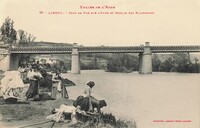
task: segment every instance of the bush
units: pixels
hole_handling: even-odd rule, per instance
[[[199,73],[200,71],[200,64],[197,63],[198,61],[197,57],[195,60],[195,63],[191,63],[190,59],[189,54],[183,53],[175,53],[177,54],[173,54],[169,56],[166,60],[162,61],[160,59],[158,56],[159,55],[154,54],[153,57],[153,71],[164,72],[176,72],[193,73]]]
[[[135,121],[134,123],[129,121],[119,119],[117,120],[114,115],[111,114],[113,113],[100,113],[100,120],[97,124],[97,122],[92,122],[89,120],[80,124],[80,123],[77,124],[73,127],[76,128],[95,128],[93,127],[98,128],[106,128],[104,127],[109,128],[137,128]],[[85,120],[84,118],[83,120]]]
[[[138,57],[127,54],[114,54],[112,58],[108,61],[107,67],[107,71],[114,72],[131,72],[137,70],[138,70],[138,66],[139,62],[138,59],[139,61]]]

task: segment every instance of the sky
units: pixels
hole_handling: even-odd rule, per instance
[[[11,0],[0,0],[0,26],[4,22],[5,18],[9,17],[15,21],[14,26],[16,30],[22,29],[36,36],[36,41],[41,41],[69,43],[78,43],[79,45],[92,46],[97,46],[101,45],[108,46],[138,46],[146,42],[150,42],[150,45],[200,45],[200,0],[139,0],[141,1],[135,0],[55,0],[19,0],[15,1]],[[154,14],[136,14],[136,12],[150,12]],[[51,14],[54,12],[58,12],[63,14]],[[112,14],[98,14],[107,12]],[[80,8],[83,7],[95,7],[93,8]],[[107,5],[111,8],[104,9]],[[122,12],[123,14],[116,14],[117,12]],[[125,14],[130,12],[135,14]],[[91,14],[93,12],[97,14]]]

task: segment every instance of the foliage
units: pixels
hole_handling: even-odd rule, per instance
[[[113,72],[131,72],[137,70],[138,70],[138,62],[139,64],[138,59],[139,61],[138,57],[132,55],[119,53],[120,54],[114,54],[112,58],[109,61],[108,59],[107,69],[108,71]]]
[[[34,35],[28,33],[21,29],[20,28],[17,32],[14,27],[14,22],[11,18],[7,17],[2,25],[0,29],[0,41],[3,41],[5,45],[6,44],[10,46],[17,45],[19,42],[19,44],[24,43],[34,42],[36,38]]]
[[[81,60],[80,62],[81,64],[81,69],[83,70],[87,70],[100,69],[104,69],[106,65],[104,64],[106,63],[102,62],[108,60],[106,59],[107,55],[106,53],[104,54],[105,53],[101,54],[90,54],[86,53],[88,54],[83,54],[80,56]]]
[[[81,124],[79,123],[73,126],[75,128],[95,128],[93,127],[98,128],[137,128],[135,121],[134,123],[129,121],[118,119],[116,119],[114,115],[111,113],[100,113],[100,118],[98,123],[96,122],[94,122],[89,119],[85,116],[80,117],[81,121],[84,120]],[[78,118],[79,120],[79,117]]]
[[[52,71],[55,72],[56,70],[60,70],[63,74],[64,73],[68,72],[66,71],[70,69],[67,69],[70,67],[68,66],[67,65],[67,64],[60,60],[58,60],[58,62],[54,64],[51,65],[51,69],[47,69]]]
[[[100,69],[97,64],[96,66],[94,62],[93,62],[86,64],[82,62],[81,63],[81,69],[84,70],[89,70]]]
[[[19,39],[19,43],[21,43],[28,42],[26,43],[34,42],[36,38],[34,35],[30,34],[29,34],[23,30],[21,29],[19,29],[18,32]]]
[[[157,71],[169,72],[174,71],[174,63],[172,59],[173,58],[169,58],[162,63],[160,63],[160,67],[158,68],[159,70]]]
[[[27,65],[29,65],[35,62],[35,59],[33,57],[32,58],[30,54],[22,54],[19,61],[19,66],[23,66],[24,67]]]
[[[16,43],[17,37],[17,33],[15,29],[14,28],[14,22],[11,18],[7,17],[4,22],[0,29],[0,40],[4,41],[4,43],[9,45],[10,46]]]
[[[164,61],[163,62],[159,59],[158,55],[154,54],[152,59],[153,61],[153,71],[168,72],[183,72],[194,73],[198,73],[200,70],[200,65],[198,64],[198,60],[199,59],[195,58],[195,63],[191,63],[189,54],[185,53],[177,53],[170,55],[169,58],[168,58]]]
[[[154,71],[156,72],[159,71],[159,67],[161,66],[161,61],[158,56],[157,54],[153,54],[152,60],[153,70]]]

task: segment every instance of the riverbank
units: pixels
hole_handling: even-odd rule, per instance
[[[30,104],[8,104],[0,105],[0,111],[1,117],[0,126],[9,127],[7,128],[15,127],[27,124],[38,122],[46,120],[46,116],[50,115],[53,108],[58,108],[61,104],[72,105],[73,101],[73,100],[64,99],[61,99],[57,100],[39,101],[31,101]]]
[[[0,128],[14,128],[28,125],[29,124],[37,124],[37,123],[46,121],[46,117],[51,114],[51,110],[55,108],[59,108],[60,105],[63,104],[70,106],[73,104],[73,100],[69,99],[62,98],[62,99],[55,100],[41,101],[31,101],[30,104],[8,104],[0,105]],[[133,123],[129,121],[121,120],[116,120],[116,124],[106,123],[102,121],[101,119],[99,124],[89,123],[90,122],[82,123],[78,123],[72,126],[75,128],[86,128],[94,126],[98,126],[98,128],[108,127],[109,128],[122,128],[120,127],[127,128],[136,128],[136,124]],[[70,121],[66,121],[64,122],[54,124],[54,128],[60,128],[68,126],[70,126]],[[38,128],[38,126],[44,128],[48,128],[54,123],[52,122],[46,122],[46,123],[30,126],[33,128]]]

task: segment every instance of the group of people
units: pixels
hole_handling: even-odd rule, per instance
[[[26,76],[26,80],[28,80],[30,84],[30,85],[25,95],[27,100],[31,100],[40,99],[40,88],[44,88],[47,92],[51,92],[51,90],[53,86],[53,80],[57,81],[57,92],[61,92],[64,88],[67,93],[66,87],[62,84],[63,78],[62,79],[60,70],[56,70],[56,73],[48,73],[45,69],[40,67],[39,64],[35,63],[37,64],[33,65],[26,69],[27,74]],[[8,71],[4,73],[5,77],[1,80],[0,89],[0,96],[3,96],[4,98],[11,97],[17,98],[22,91],[25,86],[22,79],[22,75],[25,70],[24,68],[19,67],[18,71]],[[101,108],[102,108],[108,105],[107,104],[105,100],[98,100],[92,96],[92,90],[95,85],[95,82],[91,81],[89,81],[85,87],[83,91],[83,95],[78,96],[76,100],[74,101],[73,106],[76,110],[80,110],[86,112],[97,112],[99,113]],[[65,108],[67,106],[63,107],[61,108]]]
[[[92,90],[95,85],[95,82],[91,81],[89,81],[85,87],[83,91],[83,95],[78,96],[77,99],[73,102],[73,106],[71,106],[61,105],[59,109],[55,109],[56,114],[48,116],[49,119],[54,119],[52,120],[60,121],[62,116],[62,113],[65,112],[72,113],[71,119],[76,121],[76,112],[78,112],[82,114],[87,114],[87,112],[96,113],[100,113],[102,108],[106,106],[107,106],[107,104],[105,100],[97,100],[92,94]],[[33,100],[40,99],[40,93],[39,88],[46,88],[46,91],[51,91],[53,84],[53,80],[59,81],[57,84],[57,91],[60,92],[64,89],[67,91],[62,82],[61,72],[58,69],[55,74],[49,73],[48,74],[46,70],[42,68],[38,68],[38,66],[33,66],[31,67],[30,67],[27,73],[27,78],[30,84],[25,96],[26,96],[26,100]],[[25,86],[21,77],[21,73],[19,72],[25,71],[21,69],[20,67],[18,71],[8,71],[4,73],[4,77],[1,81],[0,86],[0,96],[3,96],[4,99],[11,98],[18,100],[19,95],[21,94]]]
[[[54,80],[58,81],[57,90],[59,92],[61,92],[63,88],[64,90],[65,88],[65,92],[67,92],[66,87],[63,87],[62,82],[61,72],[58,70],[56,70],[56,73],[47,73],[47,71],[43,68],[42,68],[38,65],[34,64],[36,65],[29,66],[28,68],[19,67],[18,70],[12,71],[6,71],[3,75],[5,76],[1,79],[0,84],[0,97],[3,97],[4,99],[11,98],[19,99],[19,95],[23,93],[22,92],[25,86],[24,81],[25,83],[28,81],[30,86],[26,92],[25,97],[24,99],[28,100],[32,100],[39,99],[40,97],[40,89],[47,92],[51,92],[52,86],[53,86],[53,82]],[[26,72],[26,76],[24,80],[24,72]]]
[[[53,85],[53,81],[55,80],[59,80],[58,83],[57,87],[57,91],[60,92],[61,92],[63,88],[64,89],[66,90],[66,87],[61,87],[65,85],[62,85],[62,79],[64,79],[60,76],[61,72],[58,70],[57,69],[55,74],[49,73],[44,69],[40,69],[36,66],[31,67],[27,74],[27,78],[30,82],[30,84],[29,88],[26,93],[27,100],[28,99],[30,99],[35,98],[35,99],[39,98],[39,87],[48,92],[52,92],[51,91]]]
[[[64,121],[65,117],[64,118],[64,113],[71,113],[71,123],[73,124],[77,123],[78,115],[87,115],[89,113],[93,113],[93,114],[102,112],[101,111],[101,107],[102,108],[108,105],[107,104],[105,100],[98,100],[92,96],[92,90],[95,85],[95,82],[91,81],[89,81],[85,87],[84,92],[83,90],[83,95],[78,96],[76,100],[73,102],[73,106],[70,106],[63,104],[59,106],[61,107],[53,109],[52,112],[53,114],[50,115],[45,119],[49,120],[53,120],[57,122],[61,122]],[[77,113],[78,113],[80,114],[77,115]]]

